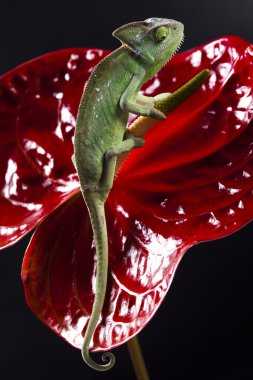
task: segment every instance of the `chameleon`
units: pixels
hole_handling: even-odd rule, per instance
[[[131,22],[116,29],[112,34],[122,43],[120,47],[104,58],[95,68],[85,86],[78,109],[74,139],[74,154],[72,158],[78,174],[82,194],[88,210],[93,231],[96,250],[96,292],[91,315],[85,332],[81,350],[83,359],[91,368],[101,371],[105,371],[113,367],[115,360],[114,355],[110,352],[103,353],[102,360],[105,364],[96,363],[90,356],[89,349],[103,306],[106,292],[108,271],[108,239],[104,206],[113,184],[114,175],[118,156],[135,148],[140,148],[145,142],[144,138],[135,136],[126,128],[130,113],[158,120],[162,120],[166,118],[165,114],[154,106],[156,100],[161,98],[162,93],[156,97],[147,97],[140,93],[140,89],[145,82],[150,79],[163,67],[179,48],[184,36],[184,25],[180,22],[171,19],[159,18],[149,18],[144,21]]]

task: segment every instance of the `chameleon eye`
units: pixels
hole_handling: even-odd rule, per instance
[[[155,40],[160,42],[161,41],[162,41],[168,36],[169,32],[168,28],[164,26],[160,26],[162,27],[159,27],[154,30],[154,34]]]

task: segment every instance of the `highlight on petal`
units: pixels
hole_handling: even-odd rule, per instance
[[[189,247],[199,242],[224,236],[240,228],[252,219],[253,215],[253,169],[252,165],[253,147],[253,50],[251,45],[238,37],[225,37],[177,56],[152,80],[145,87],[145,95],[173,91],[203,68],[209,68],[212,74],[200,90],[147,133],[145,146],[131,153],[119,171],[106,205],[106,214],[108,226],[110,266],[107,294],[101,318],[94,336],[93,350],[104,350],[119,345],[141,330],[158,308],[168,290],[179,261]],[[63,205],[44,221],[35,233],[26,254],[22,273],[28,302],[37,316],[62,337],[75,346],[79,347],[90,315],[94,296],[95,274],[95,249],[90,224],[84,203],[77,196]]]
[[[14,243],[38,224],[42,219],[79,189],[79,182],[71,158],[73,151],[73,136],[77,109],[84,85],[94,67],[108,52],[102,50],[80,48],[63,50],[45,55],[20,66],[6,74],[0,77],[0,217],[0,248],[5,247]]]

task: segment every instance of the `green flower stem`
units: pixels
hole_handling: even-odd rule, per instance
[[[131,359],[135,372],[137,380],[150,380],[150,379],[144,360],[139,342],[137,336],[135,336],[127,342],[129,352]]]
[[[173,93],[156,101],[154,107],[158,110],[162,112],[166,115],[170,113],[174,109],[195,93],[200,86],[205,82],[210,73],[208,69],[201,70],[201,71]],[[145,116],[140,116],[128,127],[128,131],[136,137],[144,137],[147,132],[159,121]],[[121,166],[130,152],[125,152],[118,157],[116,168],[116,172],[117,174]]]

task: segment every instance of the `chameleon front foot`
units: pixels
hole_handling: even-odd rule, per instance
[[[81,353],[82,351],[82,355],[83,359],[87,365],[88,365],[93,369],[97,370],[98,371],[106,371],[110,369],[114,366],[115,362],[115,356],[110,352],[106,352],[102,354],[102,361],[104,362],[108,362],[105,364],[101,364],[97,363],[90,357],[88,348],[87,347],[83,347]]]

